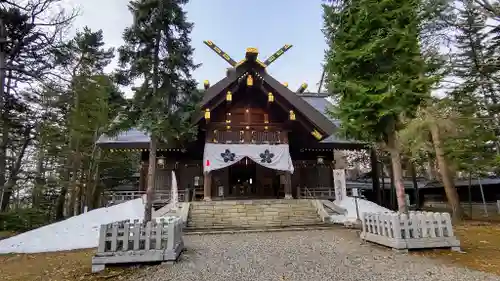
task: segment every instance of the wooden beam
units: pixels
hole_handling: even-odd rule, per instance
[[[233,59],[226,53],[211,41],[209,40],[204,41],[204,43],[217,54],[232,66],[235,67],[237,64],[237,62]]]
[[[309,130],[309,133],[313,131],[315,128],[312,126],[307,124],[303,121],[303,117],[301,113],[294,110],[296,117],[298,112],[299,113],[300,117],[295,119],[297,120],[290,122],[298,122],[305,128],[303,129]],[[274,100],[274,104],[275,103],[286,111],[288,116],[288,113],[291,108],[292,110],[292,106],[285,106],[285,104],[278,99],[275,94]],[[268,92],[262,84],[260,90],[264,93],[268,93],[269,91]]]
[[[281,56],[293,46],[293,45],[286,44],[278,50],[267,59],[262,63],[267,67],[268,66]]]

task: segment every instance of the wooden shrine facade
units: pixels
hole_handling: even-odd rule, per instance
[[[283,198],[316,197],[319,193],[323,197],[334,198],[333,185],[333,169],[346,168],[342,150],[351,150],[367,149],[366,145],[359,142],[340,139],[335,135],[338,124],[328,116],[327,112],[329,104],[327,95],[304,93],[308,85],[304,84],[297,90],[292,92],[286,83],[280,83],[267,73],[266,69],[278,57],[292,46],[286,45],[264,62],[258,60],[258,51],[254,48],[248,48],[244,59],[237,63],[210,41],[204,42],[230,64],[226,77],[212,86],[206,80],[204,97],[201,105],[202,111],[192,121],[198,124],[199,131],[197,140],[177,147],[172,147],[165,144],[159,146],[157,153],[157,174],[155,182],[157,193],[169,193],[173,170],[175,175],[180,194],[189,193],[192,200],[211,200],[247,198]],[[239,159],[228,166],[207,172],[208,159],[203,158],[207,144],[221,145],[230,149],[235,146],[256,145],[269,148],[286,145],[294,170],[277,170],[246,157]],[[147,182],[149,136],[134,129],[113,139],[103,136],[99,140],[99,147],[113,149],[139,149],[142,154],[138,192],[144,192]]]

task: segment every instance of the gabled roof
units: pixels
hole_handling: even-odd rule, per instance
[[[97,144],[102,147],[111,146],[115,147],[116,146],[122,147],[126,147],[130,145],[134,145],[134,148],[149,148],[150,137],[149,135],[134,128],[124,132],[120,132],[116,137],[110,137],[106,135],[101,135],[97,141]]]
[[[128,147],[134,145],[133,148],[148,148],[149,146],[150,137],[146,134],[136,129],[133,129],[119,134],[115,137],[110,137],[103,135],[97,141],[98,145],[102,147]],[[297,95],[302,101],[308,104],[316,111],[323,115],[332,125],[336,127],[340,126],[340,121],[334,119],[328,114],[328,110],[332,103],[327,99],[328,95],[324,94],[310,93]],[[334,134],[328,135],[328,137],[321,141],[321,143],[356,144],[356,143],[363,144],[360,142],[341,138]]]
[[[333,135],[337,127],[324,115],[302,99],[299,95],[283,85],[266,72],[261,69],[255,69],[255,71],[262,74],[262,80],[264,85],[272,89],[276,94],[280,96],[290,104],[298,111],[324,135]],[[206,90],[204,97],[201,103],[201,108],[206,108],[212,100],[226,91],[230,86],[235,84],[241,76],[250,70],[249,68],[250,62],[249,63],[245,63],[230,71],[228,69],[228,75],[217,83]],[[201,115],[193,121],[197,122],[201,120],[202,116]]]

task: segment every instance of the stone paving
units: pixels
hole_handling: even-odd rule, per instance
[[[436,260],[399,253],[377,246],[361,243],[354,231],[345,229],[282,232],[250,233],[191,236],[185,236],[187,250],[176,264],[149,267],[129,280],[158,281],[202,281],[206,280],[215,281],[223,280],[252,281],[278,280],[301,281],[309,280],[362,281],[424,280],[429,281],[472,281],[476,280],[487,281],[500,280],[499,276],[457,267],[447,266]]]

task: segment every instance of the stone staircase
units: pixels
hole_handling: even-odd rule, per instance
[[[222,201],[200,202],[191,202],[187,223],[186,231],[208,230],[241,229],[258,229],[275,228],[298,227],[313,226],[324,225],[311,201],[307,199],[276,199],[272,200],[242,200]]]

